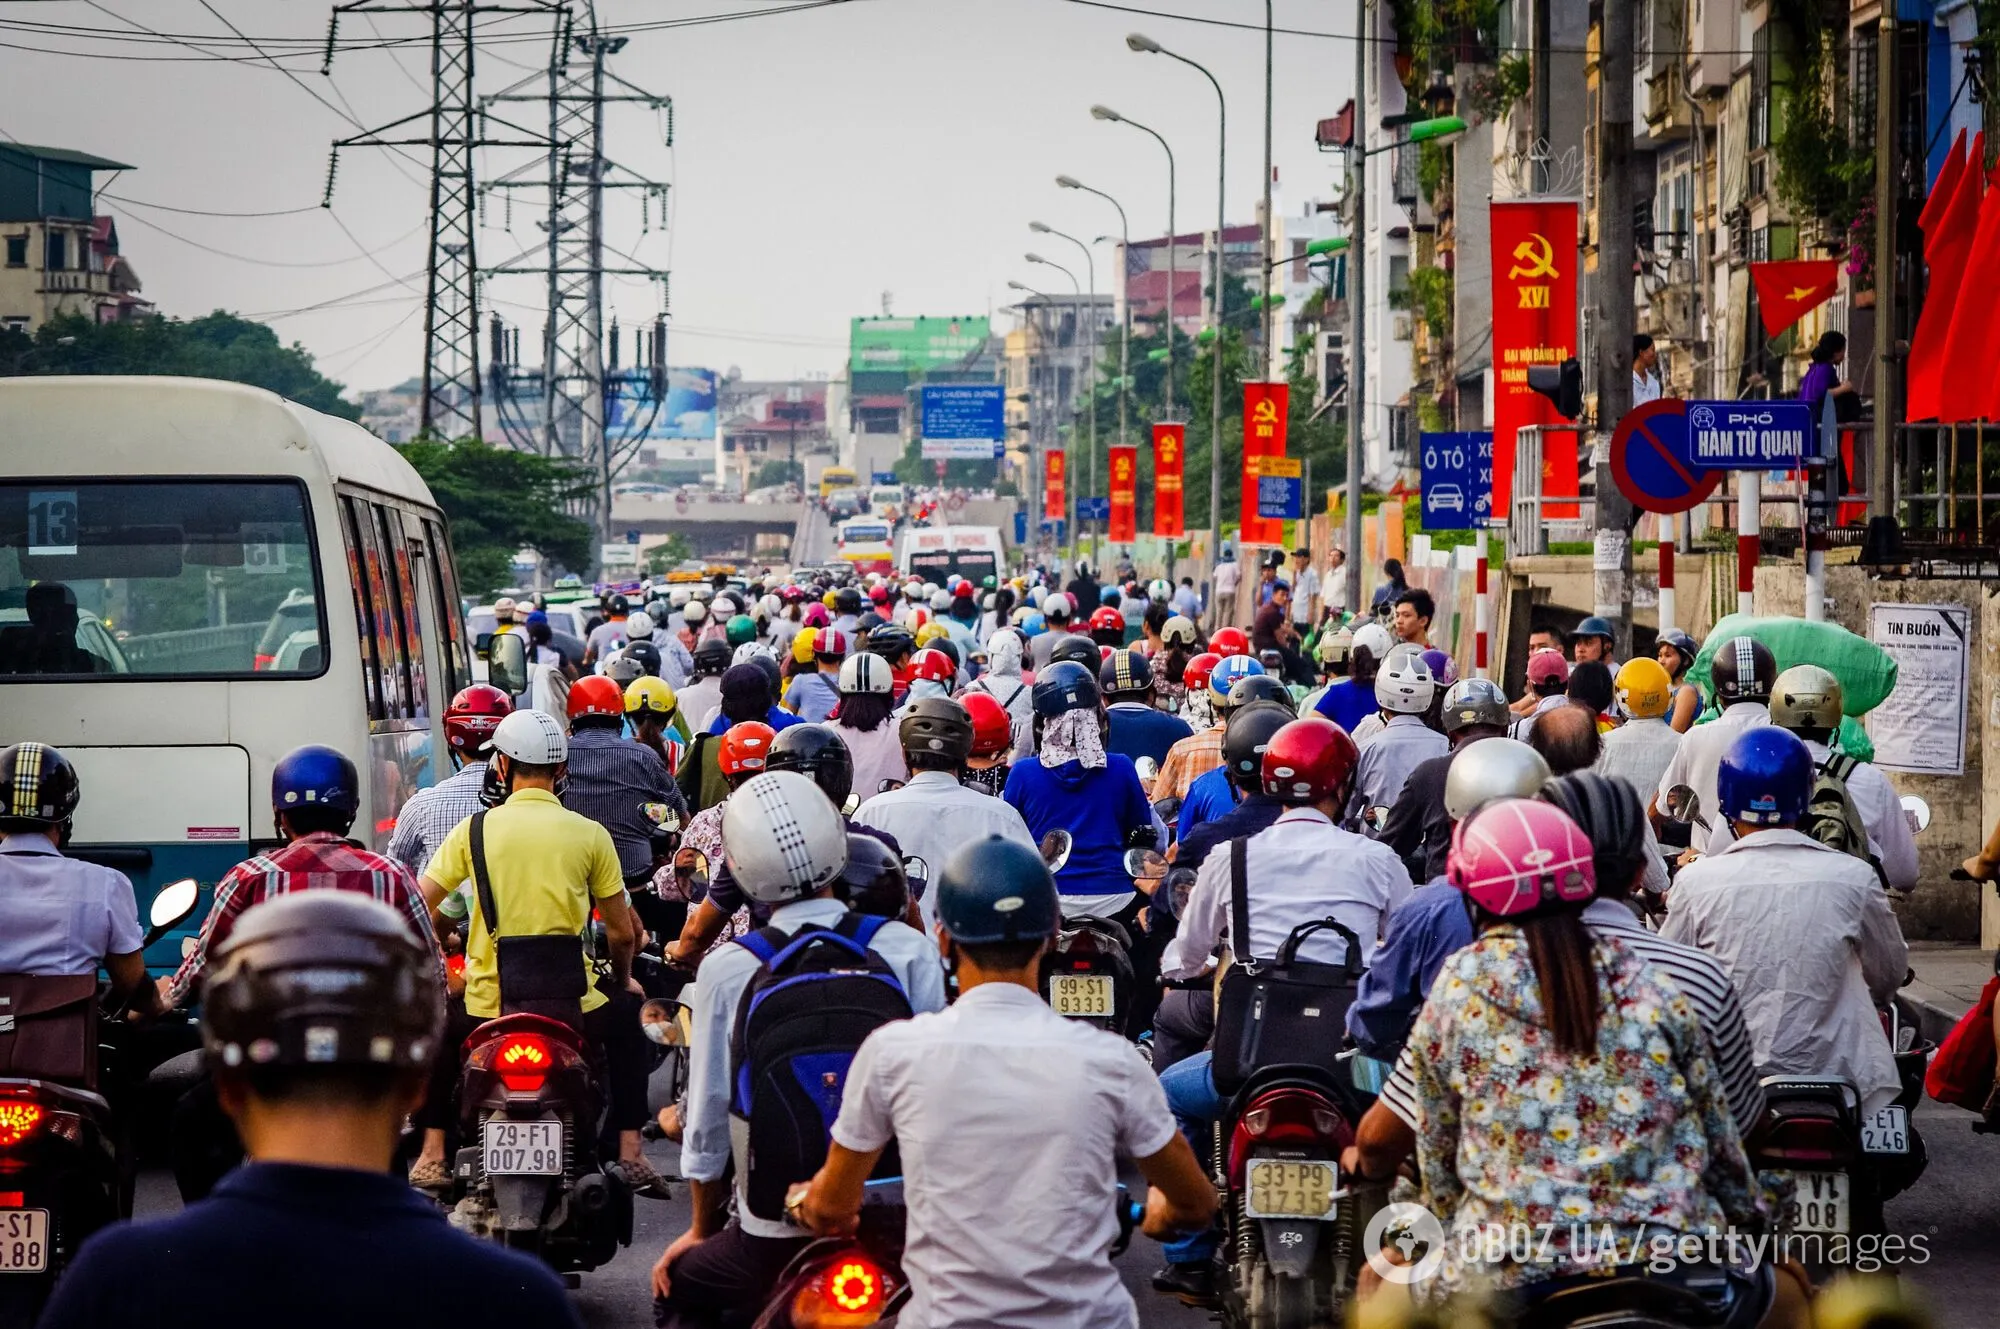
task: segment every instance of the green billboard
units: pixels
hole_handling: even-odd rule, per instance
[[[958,318],[924,317],[907,318],[885,317],[851,319],[850,346],[850,371],[854,373],[919,373],[957,363],[984,346],[989,336],[989,319],[983,316]]]

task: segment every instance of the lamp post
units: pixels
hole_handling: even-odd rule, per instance
[[[1078,325],[1082,320],[1082,288],[1075,274],[1065,267],[1030,251],[1025,257],[1028,262],[1052,267],[1070,280],[1073,288],[1073,308],[1076,312]],[[1071,550],[1075,550],[1077,525],[1075,518],[1076,486],[1069,481],[1065,466],[1065,522]],[[1060,416],[1059,414],[1055,440],[1060,442]]]
[[[1095,324],[1095,297],[1094,256],[1091,246],[1074,236],[1055,229],[1042,222],[1032,220],[1028,225],[1032,232],[1063,238],[1078,247],[1085,256],[1089,304],[1079,317],[1079,333],[1087,329],[1089,350],[1084,372],[1087,396],[1087,469],[1084,488],[1094,499],[1097,486],[1097,468],[1098,450],[1096,408],[1096,384],[1098,339]],[[1094,515],[1091,522],[1091,560],[1094,566],[1099,558],[1101,525]]]
[[[1171,149],[1164,138],[1150,127],[1130,119],[1103,105],[1096,105],[1091,108],[1092,117],[1103,121],[1128,124],[1153,137],[1162,147],[1167,157],[1169,177],[1167,253],[1168,266],[1167,295],[1165,307],[1165,357],[1152,356],[1148,358],[1164,358],[1166,366],[1164,393],[1164,412],[1169,419],[1174,418],[1175,326],[1175,299],[1177,282],[1176,235],[1176,165]],[[1128,298],[1127,324],[1128,336],[1130,323]],[[1125,215],[1121,207],[1121,224]]]
[[[1266,17],[1265,32],[1264,144],[1263,159],[1261,259],[1264,266],[1263,301],[1261,308],[1260,338],[1266,362],[1266,379],[1276,379],[1271,288],[1274,259],[1273,178],[1273,89],[1274,85],[1272,0],[1265,0]]]
[[[1118,399],[1119,405],[1118,440],[1121,446],[1128,446],[1129,406],[1129,360],[1131,320],[1129,294],[1125,294],[1125,279],[1121,277],[1121,332]],[[1059,187],[1080,190],[1097,196],[1111,203],[1120,217],[1121,271],[1129,271],[1129,225],[1124,208],[1113,196],[1061,174],[1055,179]],[[1096,481],[1095,452],[1093,447],[1092,484]],[[1098,557],[1094,526],[1093,561]]]
[[[1028,396],[1029,414],[1029,464],[1027,505],[1032,519],[1031,529],[1038,534],[1030,544],[1039,551],[1041,547],[1040,533],[1045,516],[1044,469],[1045,440],[1035,426],[1045,412],[1040,408],[1044,395],[1042,378],[1031,370]],[[1053,296],[1017,280],[1008,280],[1007,288],[1041,299],[1045,309],[1055,303]],[[1038,345],[1041,331],[1037,328]]]
[[[1199,71],[1210,83],[1218,96],[1219,124],[1218,157],[1218,214],[1213,307],[1216,329],[1213,347],[1210,451],[1211,455],[1208,556],[1212,561],[1220,557],[1220,524],[1222,384],[1222,359],[1223,341],[1220,330],[1224,313],[1224,284],[1226,220],[1226,101],[1218,81],[1203,65],[1167,49],[1142,34],[1132,33],[1126,39],[1128,48],[1136,52],[1162,54]]]

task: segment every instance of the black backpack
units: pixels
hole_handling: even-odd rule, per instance
[[[786,1193],[792,1184],[809,1180],[825,1162],[848,1071],[863,1040],[878,1027],[913,1014],[907,994],[888,962],[868,947],[886,918],[850,912],[831,929],[810,924],[793,934],[768,926],[736,940],[763,963],[742,994],[731,1042],[731,1133],[734,1158],[750,1211],[760,1218],[783,1222]],[[877,1165],[875,1177],[898,1177],[902,1169],[892,1146]]]

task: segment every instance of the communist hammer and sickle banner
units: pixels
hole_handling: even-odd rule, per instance
[[[1183,466],[1185,425],[1178,423],[1156,423],[1153,427],[1155,488],[1153,533],[1157,537],[1178,539],[1184,534],[1183,517]]]
[[[1108,498],[1110,506],[1108,536],[1113,543],[1131,543],[1137,536],[1137,446],[1121,445],[1108,448],[1109,474]]]
[[[1526,386],[1530,366],[1557,365],[1576,353],[1578,204],[1573,201],[1535,199],[1492,203],[1490,213],[1494,386],[1492,514],[1503,517],[1509,512],[1517,431],[1522,426],[1561,424],[1552,404]],[[1542,494],[1564,498],[1578,493],[1577,434],[1549,432],[1543,436]],[[1541,509],[1544,518],[1576,517],[1576,505],[1556,502]]]

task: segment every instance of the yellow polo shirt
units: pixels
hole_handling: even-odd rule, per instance
[[[595,978],[581,941],[594,900],[619,900],[625,892],[618,857],[608,832],[598,823],[564,808],[551,792],[531,788],[514,791],[505,804],[489,812],[484,823],[484,849],[489,879],[504,936],[569,935],[579,938],[579,963],[584,966],[588,982],[581,1009],[591,1011],[607,1001],[590,980]],[[496,949],[474,895],[467,937],[464,999],[468,1015],[494,1019],[500,1012]],[[423,874],[453,890],[472,879],[469,817],[449,833]]]

